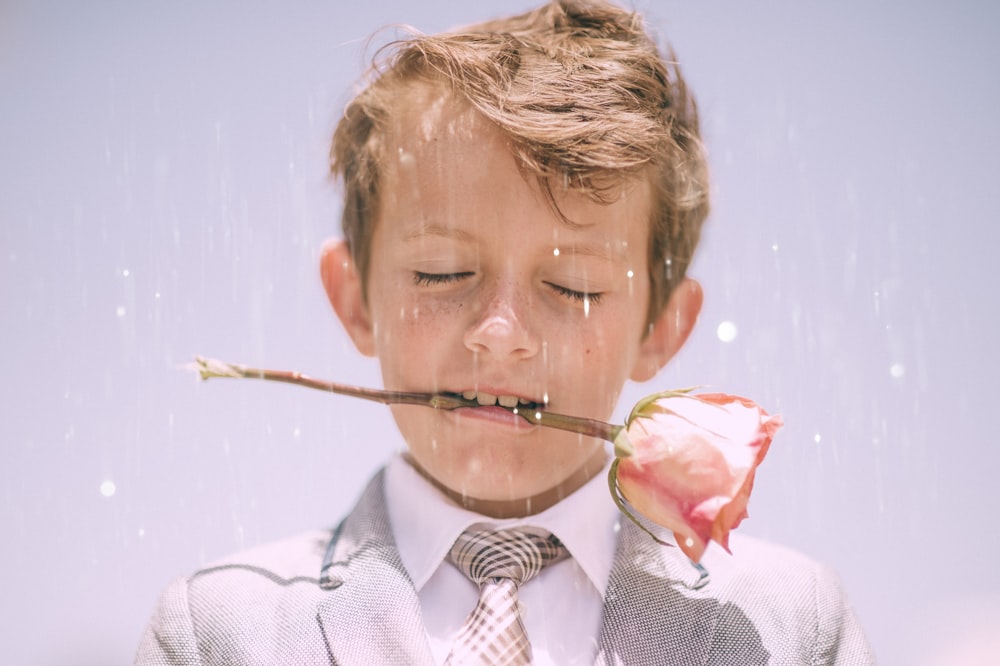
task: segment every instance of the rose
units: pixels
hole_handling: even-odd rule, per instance
[[[609,482],[617,503],[624,513],[635,520],[622,500],[651,521],[672,531],[681,550],[695,562],[700,560],[710,540],[715,541],[728,551],[728,535],[747,515],[746,508],[753,485],[756,468],[764,458],[773,436],[783,423],[779,416],[770,416],[754,402],[742,397],[718,393],[694,394],[684,391],[670,391],[647,397],[639,402],[628,417],[626,427],[617,437],[627,439],[627,443],[617,442],[616,450],[622,450],[612,465]]]
[[[746,507],[753,485],[754,475],[782,421],[779,416],[770,416],[752,400],[728,394],[692,394],[689,389],[662,392],[646,397],[634,407],[623,427],[584,417],[563,415],[536,408],[513,407],[509,409],[531,423],[574,432],[613,442],[615,457],[609,472],[609,487],[619,509],[658,542],[664,543],[637,519],[627,505],[654,523],[673,531],[679,547],[692,561],[699,562],[709,542],[714,540],[728,551],[728,534],[747,516]],[[388,404],[420,405],[437,409],[476,408],[479,404],[458,394],[436,394],[390,391],[356,387],[312,378],[297,372],[253,368],[197,356],[193,367],[204,380],[214,377],[253,378],[283,382]]]

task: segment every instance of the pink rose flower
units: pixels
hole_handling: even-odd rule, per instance
[[[754,402],[742,397],[717,393],[695,395],[684,391],[670,391],[647,397],[633,408],[622,434],[628,439],[615,448],[626,454],[614,460],[610,481],[617,500],[624,499],[638,512],[653,522],[672,531],[679,547],[693,562],[700,560],[710,540],[715,541],[728,551],[728,535],[747,515],[747,507],[756,469],[765,456],[773,436],[783,423],[779,416],[770,416]],[[627,509],[619,503],[620,508],[631,517]]]

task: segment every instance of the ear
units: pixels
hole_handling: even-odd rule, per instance
[[[642,382],[651,379],[676,354],[686,341],[696,322],[703,302],[703,294],[700,285],[692,279],[684,279],[673,291],[666,306],[654,322],[641,344],[639,356],[630,376],[633,381]]]
[[[324,287],[329,300],[342,324],[361,354],[368,356],[375,356],[374,329],[364,299],[361,280],[346,243],[340,239],[328,239],[321,248],[320,271]]]

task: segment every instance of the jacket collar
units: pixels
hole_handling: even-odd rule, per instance
[[[318,608],[318,618],[332,662],[344,666],[378,663],[432,664],[433,660],[422,620],[419,601],[413,585],[399,557],[392,535],[385,504],[383,485],[384,471],[380,471],[370,482],[354,509],[335,531],[322,562],[319,586],[327,591]]]
[[[708,571],[700,565],[694,564],[677,548],[656,543],[651,537],[629,521],[623,519],[618,547],[605,596],[605,615],[596,664],[660,665],[665,664],[700,664],[708,662],[721,607],[718,601],[713,598]],[[659,537],[670,542],[670,535],[657,530]]]

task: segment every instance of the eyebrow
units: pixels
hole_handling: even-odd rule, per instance
[[[625,252],[623,248],[619,248],[617,251],[605,244],[581,243],[583,244],[572,244],[565,246],[557,246],[552,249],[554,250],[558,249],[560,254],[564,253],[573,256],[582,256],[591,257],[611,262],[619,261],[624,258]]]
[[[430,236],[437,237],[465,242],[471,242],[475,239],[472,234],[464,230],[452,227],[436,224],[424,224],[404,236],[403,240],[409,242]]]
[[[587,257],[594,257],[598,259],[605,259],[609,261],[613,261],[621,256],[624,252],[616,252],[606,245],[597,245],[587,243],[580,245],[575,245],[561,246],[553,249],[558,249],[561,255],[564,251],[566,254],[577,255]]]

